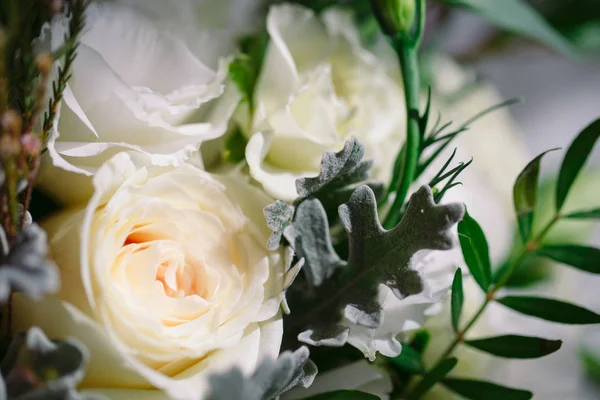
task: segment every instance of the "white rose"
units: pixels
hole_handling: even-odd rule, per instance
[[[201,399],[206,393],[208,375],[237,365],[245,373],[250,373],[264,356],[276,357],[280,348],[283,327],[280,312],[286,256],[283,250],[271,252],[265,248],[270,233],[261,210],[272,200],[236,176],[215,176],[187,164],[178,167],[136,166],[132,158],[140,154],[123,152],[117,155],[100,168],[93,178],[94,194],[84,210],[67,210],[46,223],[52,253],[61,271],[62,288],[57,297],[33,302],[21,296],[15,296],[14,326],[17,330],[39,325],[50,337],[77,337],[90,349],[91,359],[82,387],[106,394],[111,398],[136,395],[135,389],[160,389],[173,399]]]
[[[252,177],[261,183],[267,192],[277,198],[290,201],[297,196],[294,183],[296,178],[317,174],[323,151],[338,151],[347,139],[354,135],[367,146],[367,157],[374,160],[374,174],[385,182],[389,176],[404,130],[404,104],[402,88],[382,60],[362,47],[351,14],[338,9],[328,9],[319,18],[309,9],[297,5],[285,4],[271,7],[267,19],[267,28],[270,39],[254,95],[255,109],[253,120],[241,126],[248,126],[250,137],[246,150],[246,158]],[[397,74],[396,65],[389,69]]]
[[[155,18],[141,9],[118,3],[94,3],[87,9],[85,26],[72,70],[72,76],[63,95],[63,102],[48,141],[48,153],[55,168],[44,165],[41,180],[44,188],[62,201],[72,203],[88,199],[91,192],[90,178],[103,162],[119,151],[134,150],[147,154],[154,165],[178,165],[185,161],[193,151],[197,150],[202,141],[217,137],[224,133],[229,118],[239,99],[239,93],[232,86],[226,86],[227,58],[234,50],[229,40],[213,34],[212,30],[200,30],[195,26],[183,24],[178,26]],[[60,16],[45,28],[38,47],[56,50],[62,43],[69,24],[66,17]],[[77,176],[64,171],[82,174]]]

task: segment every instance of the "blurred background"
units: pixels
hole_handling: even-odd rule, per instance
[[[470,10],[453,8],[434,2],[429,4],[429,33],[427,45],[444,53],[449,53],[463,66],[472,68],[480,79],[493,85],[504,99],[522,97],[525,103],[509,108],[531,157],[553,147],[566,148],[577,133],[600,115],[600,0],[529,0],[530,4],[542,14],[552,26],[570,42],[579,56],[571,57],[499,29],[486,19]],[[518,387],[534,389],[535,399],[580,399],[585,400],[600,399],[600,328],[596,326],[578,327],[553,324],[520,316],[497,307],[487,322],[495,330],[506,333],[536,334],[541,332],[564,340],[563,349],[541,360],[492,362],[487,368],[489,376]],[[600,308],[600,277],[557,265],[532,266],[545,272],[523,284],[523,291],[561,298],[568,298],[597,312]],[[586,190],[581,182],[576,201],[589,207],[600,204],[600,146],[595,147],[582,180],[588,180]],[[600,232],[597,226],[560,226],[549,240],[564,241],[579,236],[590,244],[600,245]],[[542,172],[547,186],[551,186],[550,177],[555,176],[563,157],[556,155],[545,159]]]

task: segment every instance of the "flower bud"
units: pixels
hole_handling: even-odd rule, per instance
[[[19,137],[21,133],[23,125],[22,119],[19,113],[15,110],[9,109],[3,113],[0,119],[0,126],[2,133],[7,134],[13,137]]]
[[[37,137],[30,133],[27,133],[21,137],[21,143],[23,151],[29,156],[36,156],[40,154],[41,148],[41,141]]]
[[[385,34],[391,36],[395,36],[400,33],[403,34],[409,33],[414,23],[417,6],[417,2],[422,0],[372,0],[372,5],[375,13]]]
[[[49,52],[43,52],[39,54],[38,54],[35,59],[35,63],[36,67],[41,74],[44,75],[48,75],[52,67],[54,60],[52,56]]]

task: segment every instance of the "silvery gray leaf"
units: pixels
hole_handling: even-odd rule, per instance
[[[267,222],[267,224],[273,232],[269,239],[267,246],[269,250],[274,250],[279,247],[285,227],[291,223],[294,213],[294,207],[281,200],[278,200],[264,208],[264,212]]]
[[[367,180],[369,176],[368,172],[372,165],[372,161],[362,161],[365,151],[365,147],[354,136],[346,142],[342,150],[336,153],[328,152],[324,153],[321,161],[320,174],[315,177],[307,177],[296,180],[296,189],[299,196],[304,197],[314,196],[319,192],[324,191],[331,192],[349,185],[355,183]]]
[[[320,201],[316,199],[307,199],[299,204],[296,211],[294,222],[284,229],[284,236],[292,246],[299,257],[303,257],[305,261],[305,265],[304,270],[309,281],[315,286],[320,286],[324,280],[332,276],[337,269],[344,267],[346,263],[334,251],[329,232],[329,227],[325,211]]]
[[[309,351],[305,346],[293,352],[286,351],[282,353],[276,361],[265,357],[252,376],[244,377],[239,369],[235,368],[228,372],[214,375],[210,377],[211,387],[211,394],[207,397],[211,400],[224,399],[255,400],[268,400],[275,399],[281,394],[295,386],[307,387],[311,385],[317,372],[316,366],[308,359]]]
[[[290,307],[295,308],[294,299],[298,302],[305,315],[296,315],[288,325],[288,331],[298,333],[298,339],[306,344],[340,346],[348,335],[345,326],[348,322],[370,329],[376,329],[382,322],[382,313],[378,298],[378,286],[385,283],[400,299],[423,291],[423,284],[419,275],[412,267],[413,256],[421,250],[448,250],[454,245],[450,229],[464,216],[464,204],[435,205],[430,187],[424,186],[412,195],[405,214],[401,222],[391,230],[384,230],[379,221],[375,195],[368,186],[364,185],[356,189],[348,202],[339,207],[339,215],[349,238],[349,256],[347,261],[342,260],[335,252],[331,243],[325,212],[318,199],[307,199],[298,206],[293,223],[285,229],[284,234],[296,252],[307,260],[304,269],[311,287],[298,295],[290,297]]]
[[[77,386],[84,376],[84,368],[88,358],[87,350],[78,342],[70,339],[66,340],[50,341],[39,328],[34,327],[25,332],[17,333],[10,345],[0,367],[5,380],[3,389],[7,399],[13,400],[77,400],[92,399],[96,397],[79,395],[76,391]]]
[[[60,285],[60,277],[55,264],[47,258],[48,249],[45,232],[35,223],[24,227],[17,236],[9,252],[4,232],[0,230],[0,242],[2,242],[2,253],[0,257],[0,301],[6,301],[11,290],[22,292],[31,298],[38,298],[45,294],[57,291]]]

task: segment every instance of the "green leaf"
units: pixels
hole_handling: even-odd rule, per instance
[[[554,299],[529,296],[507,296],[496,300],[500,303],[512,309],[521,313],[550,321],[567,324],[591,324],[600,323],[600,315],[582,307]]]
[[[596,208],[598,209],[594,209],[574,212],[563,216],[565,217],[563,218],[574,219],[600,219],[600,208]]]
[[[549,340],[541,338],[515,335],[505,335],[494,337],[465,341],[465,343],[473,347],[491,354],[502,357],[523,359],[538,358],[552,353],[560,349],[563,341],[557,340]]]
[[[466,212],[464,219],[458,223],[458,231],[459,239],[464,259],[470,272],[483,291],[487,291],[491,282],[491,266],[487,241],[482,229],[476,221]]]
[[[389,359],[392,364],[400,369],[400,370],[409,372],[413,374],[423,374],[425,370],[421,357],[420,353],[408,345],[403,345],[401,353],[397,356]]]
[[[540,154],[528,164],[518,176],[513,188],[513,199],[518,221],[519,229],[524,243],[530,238],[533,222],[538,186],[539,173],[541,160],[544,155],[549,152],[558,149],[551,149]]]
[[[234,132],[225,139],[223,158],[223,160],[232,163],[236,164],[240,162],[245,159],[245,151],[248,141],[242,132],[238,127]]]
[[[574,139],[566,153],[562,163],[558,179],[556,194],[556,211],[560,211],[566,199],[570,189],[580,171],[590,154],[596,142],[600,136],[600,119],[597,119],[588,126]]]
[[[455,273],[452,285],[451,306],[451,311],[452,325],[455,332],[458,332],[459,328],[460,316],[461,316],[464,299],[463,286],[462,271],[459,267]]]
[[[588,376],[596,382],[600,384],[600,357],[598,357],[597,353],[587,349],[583,349],[581,352],[581,360],[583,364],[585,370]]]
[[[339,390],[341,391],[336,391],[324,393],[306,398],[306,400],[379,400],[379,396],[359,391],[349,390]]]
[[[418,383],[407,397],[407,400],[414,400],[419,399],[438,382],[445,378],[448,373],[455,367],[458,362],[457,358],[452,357],[442,361],[433,369],[426,374],[419,383]]]
[[[527,400],[533,398],[533,393],[525,390],[515,389],[495,384],[490,382],[465,379],[446,379],[441,382],[451,390],[463,396],[468,399],[477,400]]]
[[[268,42],[268,35],[265,31],[255,36],[248,36],[241,39],[240,44],[241,53],[235,59],[230,62],[228,72],[230,80],[236,85],[242,96],[242,101],[248,102],[251,113],[253,112],[253,96]]]
[[[481,15],[500,28],[531,39],[538,41],[571,58],[578,58],[572,45],[539,14],[523,0],[444,0],[452,5],[468,8]]]
[[[561,263],[569,265],[578,269],[596,274],[600,274],[600,249],[592,247],[575,245],[545,245],[536,251],[536,255],[544,256]]]

